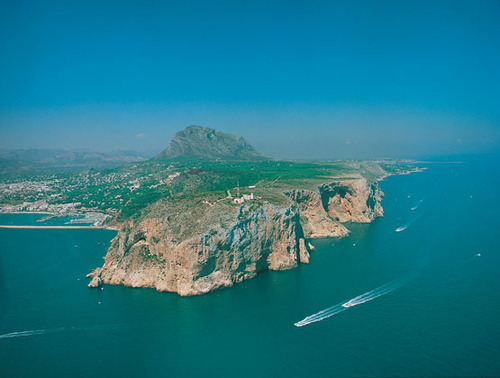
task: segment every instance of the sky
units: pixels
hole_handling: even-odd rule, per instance
[[[166,147],[174,133],[189,125],[201,125],[243,136],[263,154],[276,158],[299,159],[344,159],[413,158],[451,154],[486,152],[500,148],[500,1],[494,1],[295,1],[92,1],[40,1],[0,0],[0,149],[27,148],[58,148],[102,151],[135,150],[153,156]]]

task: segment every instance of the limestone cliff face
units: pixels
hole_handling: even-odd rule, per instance
[[[306,238],[335,237],[340,237],[349,234],[347,228],[337,221],[332,218],[323,207],[321,193],[312,191],[299,189],[284,193],[299,205],[300,211],[301,224]]]
[[[134,287],[151,287],[161,291],[172,291],[184,296],[202,294],[224,286],[231,286],[235,283],[253,277],[259,272],[266,269],[275,270],[289,269],[295,267],[301,262],[308,262],[309,254],[301,227],[298,208],[292,205],[286,208],[265,204],[261,205],[247,204],[236,209],[233,222],[227,227],[220,227],[221,219],[211,219],[211,225],[203,232],[185,240],[179,240],[179,234],[170,230],[167,223],[159,219],[147,219],[135,224],[131,223],[126,224],[114,239],[106,257],[104,266],[95,270],[91,275],[109,284],[121,284]]]
[[[381,205],[383,194],[377,182],[371,183],[362,178],[357,180],[332,182],[328,184],[324,184],[319,187],[319,191],[321,198],[323,207],[330,217],[339,222],[349,222],[368,223],[377,217],[383,216],[383,209]]]
[[[212,207],[203,204],[184,206],[178,202],[170,201],[160,202],[154,205],[138,220],[126,222],[113,240],[106,256],[104,265],[88,275],[93,279],[88,286],[98,286],[102,283],[154,288],[159,291],[176,292],[182,296],[204,294],[221,287],[226,287],[253,277],[263,270],[282,270],[296,267],[300,263],[308,263],[310,258],[308,244],[304,238],[345,236],[349,231],[340,222],[369,222],[383,213],[380,203],[383,194],[376,183],[368,183],[363,179],[322,184],[316,191],[294,189],[284,193],[290,200],[288,206],[279,206],[253,200],[238,207],[223,201]]]

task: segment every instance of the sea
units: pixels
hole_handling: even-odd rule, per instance
[[[81,230],[0,229],[0,377],[385,377],[389,376],[424,377],[500,376],[500,160],[487,156],[467,156],[419,164],[427,168],[424,172],[390,177],[381,183],[385,216],[369,224],[348,224],[351,234],[346,238],[310,240],[315,247],[309,264],[287,271],[262,273],[253,279],[203,296],[187,297],[152,290],[105,285],[102,290],[88,288],[86,274],[103,263],[103,257],[115,232],[108,230]],[[0,224],[34,224],[41,215],[2,214]]]

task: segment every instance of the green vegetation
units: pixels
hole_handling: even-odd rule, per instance
[[[101,171],[91,170],[75,175],[66,173],[34,177],[25,180],[19,179],[1,183],[0,204],[19,204],[23,202],[45,201],[49,204],[61,204],[74,203],[77,209],[105,212],[116,216],[118,222],[139,216],[143,209],[162,199],[181,200],[200,204],[202,200],[212,203],[224,200],[228,195],[228,190],[235,197],[238,183],[242,194],[254,193],[256,199],[278,204],[289,203],[288,198],[282,194],[286,190],[295,188],[308,189],[316,189],[321,183],[334,181],[338,179],[354,179],[362,176],[373,181],[381,178],[390,173],[402,173],[409,170],[408,164],[383,163],[352,161],[320,162],[300,162],[265,160],[246,161],[185,159],[181,161],[166,161],[154,160],[130,164],[116,169]],[[227,204],[232,204],[231,199],[226,199]]]
[[[140,217],[143,210],[156,203],[168,204],[174,213],[198,211],[205,212],[217,204],[223,204],[228,210],[239,205],[232,202],[239,189],[241,195],[254,193],[254,203],[266,202],[279,205],[289,204],[290,200],[283,192],[296,188],[314,190],[323,183],[341,179],[345,180],[363,177],[370,181],[378,180],[389,174],[398,174],[409,170],[408,165],[389,162],[338,161],[332,162],[303,162],[281,161],[265,159],[241,137],[198,126],[190,126],[176,134],[167,149],[155,159],[133,163],[112,169],[102,170],[88,169],[76,174],[57,170],[50,172],[46,169],[27,177],[26,170],[21,170],[25,175],[9,176],[0,176],[0,205],[7,209],[35,211],[50,211],[60,213],[93,211],[112,215],[117,222]],[[31,161],[41,153],[23,153],[24,160]],[[79,162],[82,158],[70,153],[68,161]],[[16,170],[10,159],[8,167]]]

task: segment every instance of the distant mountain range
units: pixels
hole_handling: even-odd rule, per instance
[[[92,168],[99,170],[116,168],[130,163],[144,161],[150,158],[134,151],[123,151],[112,154],[84,151],[75,151],[59,149],[18,149],[14,150],[0,150],[0,176],[48,174],[62,172],[77,172]],[[242,161],[261,160],[266,158],[261,155],[243,138],[239,136],[225,133],[214,129],[198,126],[189,126],[175,134],[167,148],[153,159],[157,160],[233,160]]]
[[[73,151],[58,149],[17,149],[15,150],[0,150],[0,174],[18,173],[23,174],[42,173],[45,171],[77,171],[90,168],[99,169],[107,169],[116,167],[133,162],[146,160],[147,158],[141,154],[133,151],[122,151],[112,154],[108,154],[96,152]]]
[[[156,159],[201,159],[248,160],[264,159],[245,139],[240,136],[224,133],[214,129],[198,126],[189,126],[175,134],[167,148],[156,157]]]

